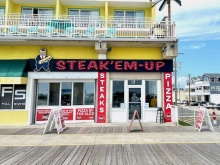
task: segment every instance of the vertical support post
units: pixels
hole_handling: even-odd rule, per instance
[[[189,107],[190,105],[190,82],[191,84],[190,77],[190,73],[189,75],[189,100],[188,98],[189,102]]]
[[[174,58],[175,70],[175,105],[177,105],[177,68],[176,57]]]

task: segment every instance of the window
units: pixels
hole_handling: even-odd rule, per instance
[[[5,14],[5,8],[4,7],[0,7],[0,16]]]
[[[44,82],[39,82],[37,91],[38,89],[37,105],[42,106],[59,106],[59,105],[63,106],[80,105],[94,105],[94,91],[95,87],[94,82],[58,82],[54,83]]]
[[[113,101],[112,106],[114,108],[119,108],[121,107],[121,103],[124,103],[124,81],[113,81],[113,86],[112,99],[112,103]]]
[[[211,91],[215,91],[215,86],[211,86]]]
[[[99,17],[99,10],[92,10],[78,9],[70,9],[69,11],[69,15],[80,16],[86,16]]]
[[[32,15],[37,14],[44,14],[53,15],[54,11],[53,13],[53,9],[49,8],[22,8],[22,14],[28,14]]]
[[[155,81],[145,81],[145,104],[146,102],[149,106],[150,107],[157,107],[157,82]]]
[[[130,17],[143,18],[144,16],[144,11],[115,11],[115,16],[118,17]]]
[[[216,91],[220,91],[220,86],[216,86]]]
[[[26,95],[26,85],[1,85],[0,100],[0,109],[25,109]]]
[[[142,85],[142,80],[128,80],[128,85]]]
[[[211,78],[211,80],[213,83],[215,79],[213,78]]]

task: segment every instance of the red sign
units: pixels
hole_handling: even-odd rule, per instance
[[[47,121],[50,113],[51,109],[37,109],[36,114],[36,121]],[[73,109],[62,109],[63,113],[63,119],[66,120],[73,120]]]
[[[163,75],[164,79],[164,114],[165,122],[171,122],[171,113],[172,97],[172,73],[170,72],[164,72],[164,77]]]
[[[94,108],[76,108],[76,120],[94,120]]]
[[[106,72],[98,72],[98,87],[97,104],[97,123],[105,123],[106,121]]]
[[[73,109],[62,109],[63,115],[64,120],[73,120]]]
[[[197,130],[200,130],[201,128],[204,116],[204,109],[200,109],[198,115],[196,122],[196,125],[195,126]]]
[[[50,113],[51,109],[37,109],[36,114],[36,121],[47,121]]]

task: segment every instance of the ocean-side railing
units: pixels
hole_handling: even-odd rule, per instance
[[[109,21],[103,23],[103,26],[97,26],[100,24],[100,20],[96,20],[88,22],[80,21],[78,22],[77,20],[73,21],[70,19],[53,19],[45,21],[40,21],[34,20],[34,21],[30,18],[24,18],[22,19],[8,19],[4,20],[4,24],[0,26],[0,36],[8,36],[6,35],[14,36],[35,36],[56,37],[54,36],[61,37],[59,36],[66,37],[64,36],[71,37],[79,37],[102,38],[171,38],[175,37],[175,23],[171,22],[143,22],[143,27],[141,28],[136,25],[138,24],[130,23],[122,23],[122,27],[118,28],[115,22]]]

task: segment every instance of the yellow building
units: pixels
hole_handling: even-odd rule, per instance
[[[56,107],[61,107],[64,113],[64,117],[67,123],[86,122],[96,122],[100,123],[113,122],[126,122],[131,120],[134,110],[137,110],[143,122],[154,121],[158,107],[163,107],[166,122],[170,122],[170,104],[172,104],[172,78],[173,64],[172,60],[177,54],[177,39],[175,35],[175,22],[167,22],[167,17],[156,23],[155,8],[151,7],[153,2],[140,0],[133,1],[127,0],[56,0],[0,0],[0,107],[0,125],[25,125],[46,123],[50,111]],[[157,99],[152,108],[150,102],[152,97]]]

